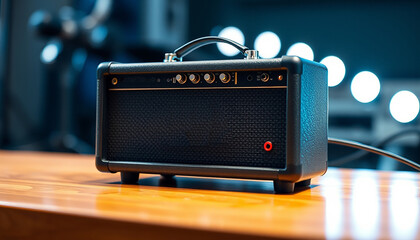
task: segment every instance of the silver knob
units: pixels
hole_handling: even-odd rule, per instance
[[[184,84],[186,81],[187,80],[185,75],[181,74],[177,74],[175,78],[176,81],[181,84]]]
[[[197,84],[200,80],[199,76],[196,74],[191,74],[189,75],[189,79],[193,84]]]
[[[224,83],[228,83],[230,80],[230,75],[228,74],[222,73],[219,75],[219,79]]]
[[[203,78],[204,78],[205,81],[210,84],[214,82],[215,78],[214,74],[212,73],[206,73]]]

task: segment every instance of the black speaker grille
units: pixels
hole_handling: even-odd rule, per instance
[[[129,161],[184,164],[284,168],[286,160],[286,101],[287,89],[269,88],[257,89],[194,89],[172,90],[130,91],[107,91],[107,108],[104,123],[105,144],[104,148],[105,158],[112,161]],[[274,145],[270,152],[265,151],[263,146],[266,141],[271,141]]]

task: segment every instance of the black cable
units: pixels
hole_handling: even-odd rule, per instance
[[[360,149],[380,155],[388,157],[396,160],[413,168],[417,170],[418,171],[420,171],[420,165],[410,160],[400,156],[384,150],[353,141],[346,140],[333,138],[328,138],[328,143],[345,146]]]
[[[375,143],[370,144],[374,147],[378,148],[382,148],[391,142],[405,135],[410,134],[416,134],[420,136],[420,129],[416,128],[412,129],[408,129],[400,131],[380,141]],[[336,159],[329,161],[329,165],[332,166],[339,166],[362,158],[371,153],[363,150],[359,150],[346,156]]]

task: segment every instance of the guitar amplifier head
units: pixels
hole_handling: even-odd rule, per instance
[[[274,180],[276,192],[292,192],[295,184],[308,185],[312,177],[325,173],[327,166],[327,74],[325,66],[296,57],[284,57],[276,59],[258,59],[122,64],[116,63],[101,63],[98,68],[96,161],[97,169],[104,172],[121,172],[123,183],[133,183],[138,181],[138,173],[158,173],[166,176],[185,175],[244,178]]]

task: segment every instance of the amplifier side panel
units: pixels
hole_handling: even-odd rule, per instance
[[[301,84],[300,137],[300,156],[303,168],[303,175],[309,178],[325,173],[327,169],[328,139],[327,133],[328,129],[328,93],[327,70],[325,66],[320,64],[309,61],[303,59],[303,70],[301,80]]]
[[[97,90],[96,113],[96,128],[95,151],[95,164],[97,169],[102,172],[112,172],[109,170],[108,161],[104,157],[103,153],[104,135],[104,115],[106,111],[105,107],[107,103],[106,100],[106,95],[105,78],[108,73],[111,62],[104,62],[99,65],[97,69]]]

